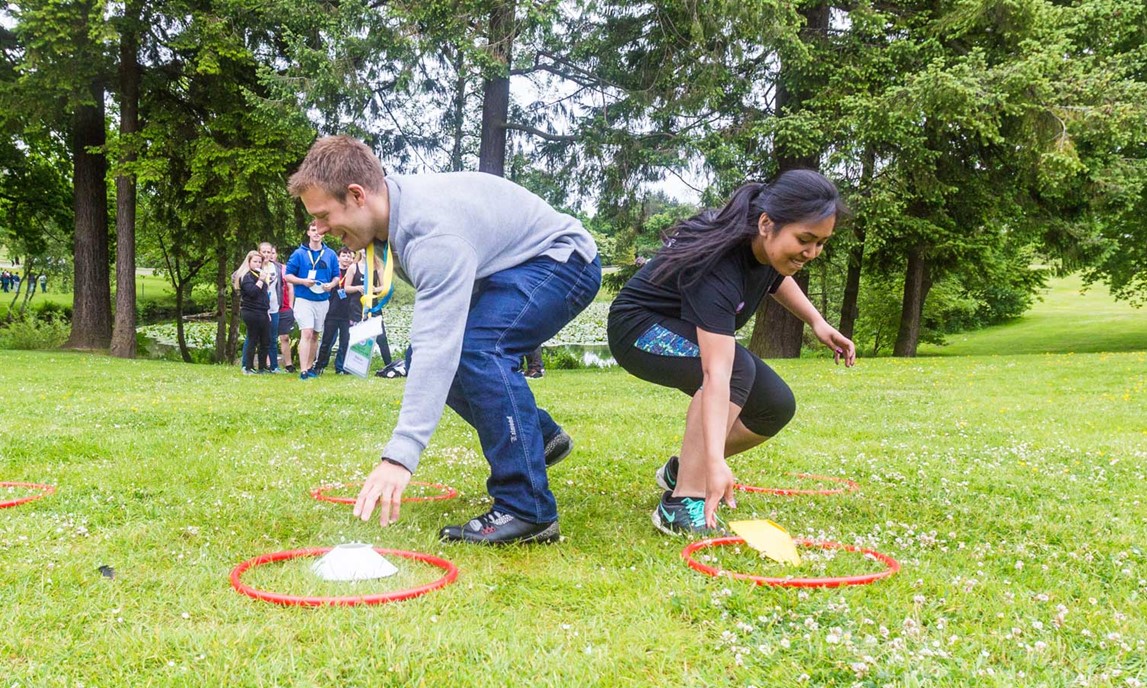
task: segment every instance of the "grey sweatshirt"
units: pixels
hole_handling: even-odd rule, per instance
[[[411,338],[414,354],[396,427],[382,454],[413,472],[444,410],[447,394],[457,370],[472,295],[477,281],[542,255],[565,263],[575,251],[588,262],[598,255],[595,242],[577,219],[556,211],[538,196],[503,178],[483,173],[462,172],[410,176],[394,175],[386,178],[390,202],[389,237],[400,275],[416,289]]]

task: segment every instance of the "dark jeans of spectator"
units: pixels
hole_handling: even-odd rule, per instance
[[[270,320],[266,312],[240,311],[247,330],[247,338],[245,343],[242,366],[246,369],[256,369],[255,361],[257,358],[257,369],[266,370],[266,361],[270,347]],[[247,347],[249,342],[254,342],[253,346]]]
[[[279,369],[277,338],[279,319],[279,312],[270,314],[270,328],[269,335],[272,341],[268,349],[269,369],[275,371]],[[242,360],[246,361],[249,355],[249,350],[255,345],[251,337],[247,337],[244,342],[241,356]]]
[[[314,367],[318,371],[322,371],[328,365],[336,335],[338,336],[338,351],[335,362],[335,372],[343,372],[343,366],[349,344],[349,334],[350,322],[347,318],[339,320],[325,320],[324,329],[317,359]]]
[[[526,372],[531,372],[542,371],[544,367],[542,358],[541,347],[539,347],[526,355]]]
[[[375,341],[379,348],[382,360],[385,366],[391,364],[392,360],[392,354],[390,349],[385,326],[385,323],[382,323],[382,330]]]

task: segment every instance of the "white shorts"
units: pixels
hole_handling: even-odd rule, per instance
[[[295,318],[300,330],[311,329],[318,333],[322,332],[325,318],[329,308],[329,300],[319,301],[313,301],[297,298],[294,305]]]

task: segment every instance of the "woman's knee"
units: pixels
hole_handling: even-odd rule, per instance
[[[742,422],[753,433],[767,437],[773,437],[791,421],[796,412],[796,399],[791,389],[773,370],[760,361],[755,382],[741,415]]]

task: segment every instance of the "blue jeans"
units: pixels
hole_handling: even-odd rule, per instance
[[[547,523],[557,520],[556,500],[549,488],[544,458],[544,443],[561,429],[547,412],[538,408],[526,379],[518,371],[521,359],[555,335],[593,300],[601,284],[600,258],[587,263],[575,253],[563,264],[542,256],[479,280],[469,311],[459,365],[446,403],[476,430],[492,473],[486,485],[496,508],[531,523]]]
[[[273,371],[278,370],[279,366],[278,361],[278,353],[279,345],[278,338],[279,314],[277,310],[275,313],[270,314],[270,330],[271,344],[268,350],[269,354],[269,369]]]

